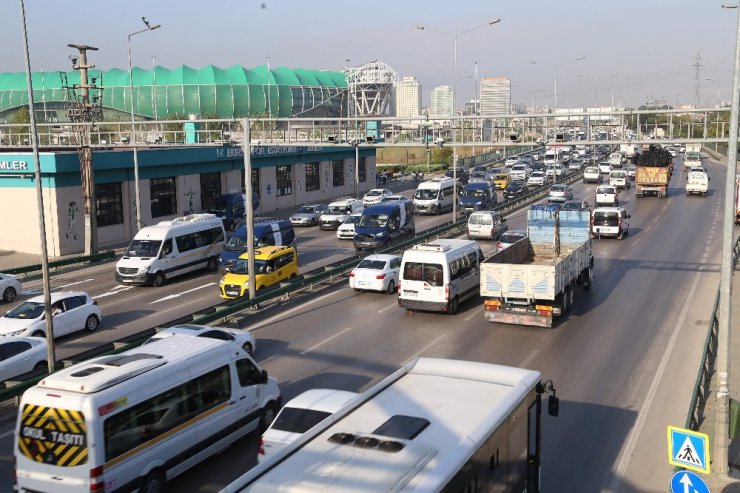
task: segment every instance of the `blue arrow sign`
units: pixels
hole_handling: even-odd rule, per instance
[[[668,445],[669,463],[676,466],[681,467],[706,474],[710,474],[709,447],[709,438],[707,434],[696,432],[691,430],[668,426]]]
[[[700,476],[690,471],[679,471],[674,474],[671,480],[671,493],[709,493],[709,488]]]

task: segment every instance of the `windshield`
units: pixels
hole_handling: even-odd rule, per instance
[[[613,188],[609,187],[599,187],[596,193],[599,194],[613,194],[614,192]]]
[[[492,225],[493,222],[490,214],[472,214],[469,219],[469,224],[474,225],[487,226]]]
[[[524,237],[524,236],[512,234],[505,233],[500,237],[499,241],[502,243],[513,243]]]
[[[284,407],[279,414],[271,426],[272,429],[292,433],[296,433],[300,434],[305,432],[332,414],[327,412],[318,410],[297,408]]]
[[[594,212],[593,223],[596,225],[618,225],[619,219],[617,212]]]
[[[5,315],[5,317],[17,319],[35,319],[42,315],[44,311],[44,304],[40,303],[32,302],[27,301],[19,305]]]
[[[565,190],[566,189],[562,186],[554,185],[551,187],[551,191],[554,192],[564,192]]]
[[[343,214],[346,212],[346,208],[342,206],[332,206],[330,205],[325,213],[328,214]]]
[[[231,270],[232,273],[239,274],[248,274],[248,259],[239,259]],[[255,259],[255,272],[258,274],[266,273],[266,268],[268,264],[268,261],[263,259]]]
[[[358,223],[361,217],[362,216],[348,216],[345,220],[343,224],[354,224]]]
[[[209,210],[209,212],[214,213],[225,213],[227,208],[227,204],[225,199],[223,198],[216,198],[214,202]]]
[[[432,286],[443,286],[443,269],[441,264],[436,264],[416,262],[407,262],[404,266],[403,279],[409,281],[423,281]]]
[[[160,240],[138,240],[134,239],[129,246],[126,252],[126,256],[148,258],[157,256],[160,248],[161,242]]]
[[[310,214],[314,213],[315,209],[314,207],[303,206],[299,208],[297,212],[300,213],[306,213]]]
[[[438,190],[430,189],[418,189],[415,193],[414,198],[422,200],[432,200],[437,198],[438,194]]]
[[[365,259],[361,261],[357,267],[359,269],[383,270],[387,262],[383,260],[371,260]]]
[[[388,214],[367,214],[362,216],[358,224],[359,226],[366,227],[380,227],[385,226],[388,220]]]

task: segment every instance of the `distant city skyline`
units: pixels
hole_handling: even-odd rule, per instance
[[[184,64],[191,67],[243,65],[250,68],[266,64],[269,57],[271,67],[340,71],[348,64],[354,67],[373,60],[383,60],[400,74],[414,76],[423,87],[456,86],[456,108],[473,99],[480,78],[504,75],[511,80],[511,103],[553,107],[556,66],[558,107],[611,106],[612,93],[615,105],[637,106],[655,100],[673,104],[693,104],[698,80],[701,106],[729,100],[733,66],[737,11],[700,0],[599,2],[530,0],[497,4],[475,0],[465,0],[452,4],[438,0],[395,2],[377,0],[360,15],[327,0],[304,3],[268,1],[217,0],[204,10],[202,2],[181,0],[174,9],[169,2],[131,1],[106,3],[104,9],[91,9],[79,0],[63,2],[26,2],[30,55],[33,70],[58,71],[70,68],[68,43],[84,43],[100,48],[90,58],[99,69],[127,68],[127,35],[144,28],[141,15],[163,28],[134,37],[132,44],[133,65],[149,69],[154,64],[170,68]],[[23,72],[23,57],[17,1],[0,1],[0,14],[5,20],[0,37],[4,49],[0,54],[0,72]],[[453,81],[453,37],[435,32],[460,33],[457,40],[457,81]],[[422,106],[430,106],[431,91],[422,92]],[[464,33],[498,17],[502,22]],[[702,33],[690,36],[691,43],[686,43],[686,33]],[[414,24],[428,27],[423,31],[412,28]],[[478,78],[473,77],[477,61]]]

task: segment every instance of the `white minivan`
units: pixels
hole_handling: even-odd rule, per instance
[[[609,178],[609,184],[619,189],[630,189],[630,183],[629,178],[626,171],[619,169],[614,170],[610,171]]]
[[[472,239],[481,238],[491,240],[497,240],[508,228],[505,218],[498,211],[477,211],[472,213],[468,219],[467,227],[468,229],[468,239]]]
[[[459,304],[468,298],[478,294],[479,284],[480,262],[485,258],[477,242],[471,240],[451,239],[438,239],[432,243],[418,244],[404,252],[402,259],[398,304],[407,310],[436,311],[454,314],[458,311]]]
[[[453,206],[453,200],[454,180],[451,178],[437,178],[420,183],[413,197],[414,210],[416,214],[439,214],[446,210],[452,210]]]
[[[225,233],[222,220],[213,214],[193,214],[143,228],[137,233],[121,259],[117,262],[115,276],[117,282],[127,284],[149,284],[159,286],[172,277],[205,268],[212,272],[218,269],[220,255],[225,245]]]

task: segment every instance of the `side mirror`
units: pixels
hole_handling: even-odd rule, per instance
[[[550,416],[557,417],[559,414],[559,398],[554,395],[550,395],[548,398],[548,413]]]

